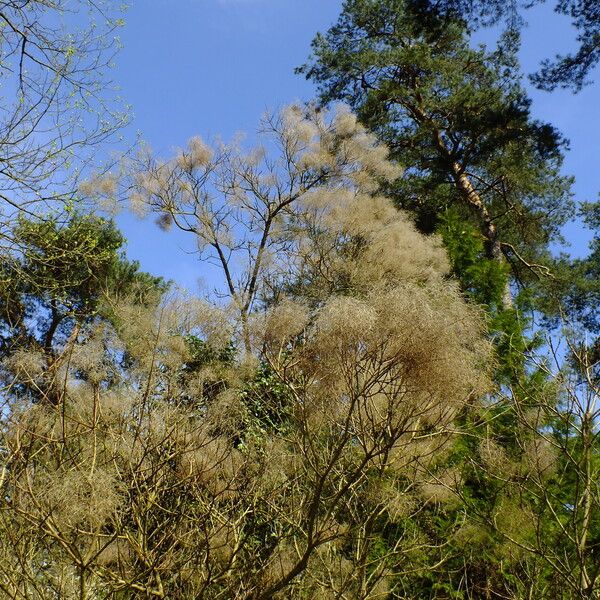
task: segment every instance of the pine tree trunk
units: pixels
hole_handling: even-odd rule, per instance
[[[475,214],[479,223],[480,230],[486,241],[485,245],[487,257],[505,266],[506,261],[496,227],[485,203],[465,172],[465,168],[456,160],[451,151],[447,146],[441,131],[436,125],[435,121],[421,108],[419,94],[416,92],[417,103],[409,103],[404,101],[404,106],[408,109],[415,120],[432,128],[434,145],[445,163],[447,164],[456,187],[463,199]],[[507,310],[513,308],[513,299],[508,276],[505,282],[501,300],[503,309]]]
[[[478,218],[481,232],[485,239],[486,254],[488,258],[498,262],[504,266],[507,262],[503,253],[496,226],[483,200],[466,173],[463,166],[453,158],[442,137],[441,133],[438,129],[435,133],[436,145],[441,155],[450,165],[452,177],[461,196]],[[509,278],[507,277],[504,286],[502,297],[502,306],[505,310],[513,308],[513,301]]]
[[[458,163],[454,162],[452,166],[454,179],[457,187],[470,206],[474,209],[479,218],[481,231],[485,238],[486,242],[486,251],[487,257],[504,265],[506,260],[502,251],[501,244],[498,238],[498,234],[497,229],[483,201],[471,182]],[[504,287],[502,297],[502,305],[504,309],[509,309],[513,307],[513,301],[509,278],[507,277]]]

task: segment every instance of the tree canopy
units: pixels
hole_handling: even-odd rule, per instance
[[[143,144],[106,167],[95,150],[123,121],[114,108],[106,76],[119,7],[109,1],[0,1],[0,81],[6,100],[0,119],[0,198],[6,204],[0,222],[0,595],[11,600],[212,600],[599,599],[600,590],[600,342],[600,211],[596,202],[577,202],[563,164],[570,145],[552,123],[536,120],[516,56],[526,9],[539,2],[438,0],[345,0],[337,23],[314,39],[310,58],[299,71],[318,86],[318,99],[264,113],[254,135],[226,140],[197,137],[166,155]],[[105,208],[126,207],[164,231],[159,243],[177,246],[189,240],[200,275],[210,272],[213,288],[196,294],[145,271],[127,255],[127,240]],[[598,58],[596,3],[568,0],[555,7],[572,17],[581,34],[579,53],[544,64],[534,80],[546,90],[564,84],[579,90]],[[572,258],[563,247],[564,224],[579,217],[593,233],[588,256]],[[474,30],[505,23],[496,47],[473,46]]]
[[[507,30],[518,33],[527,22],[527,10],[537,5],[548,5],[558,14],[569,18],[576,33],[576,41],[579,45],[575,52],[564,55],[556,54],[543,60],[539,70],[531,75],[531,81],[542,90],[551,91],[557,88],[566,88],[578,92],[591,82],[591,73],[600,60],[600,8],[595,0],[558,0],[554,2],[546,0],[511,0],[507,2],[502,0],[410,0],[408,4],[422,16],[436,15],[448,19],[460,19],[471,31],[481,27],[503,24]]]

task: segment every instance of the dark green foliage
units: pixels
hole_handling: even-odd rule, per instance
[[[125,240],[112,222],[97,216],[74,214],[66,224],[53,218],[34,220],[19,218],[12,232],[18,252],[5,256],[0,267],[0,353],[4,358],[20,350],[41,353],[47,363],[48,373],[59,364],[59,357],[66,346],[74,341],[82,327],[97,319],[109,321],[118,326],[113,308],[114,304],[125,300],[143,303],[165,290],[166,286],[162,279],[139,271],[139,264],[126,259],[122,250]]]
[[[229,385],[227,374],[228,370],[234,365],[237,349],[233,342],[219,348],[215,347],[196,335],[189,335],[184,338],[190,357],[183,366],[181,375],[184,382],[197,375],[201,374],[203,380],[200,398],[187,398],[188,402],[204,407],[214,401],[218,394],[228,389]]]
[[[556,5],[556,12],[570,17],[573,24],[577,31],[577,40],[580,46],[575,53],[564,56],[560,55],[553,59],[547,59],[543,62],[540,70],[532,77],[532,81],[541,89],[548,91],[553,90],[558,87],[571,89],[578,93],[589,81],[589,74],[600,60],[600,4],[595,0],[559,0]]]
[[[100,289],[100,281],[106,277],[118,260],[118,251],[124,240],[116,230],[98,218],[76,217],[65,227],[53,219],[34,221],[19,218],[13,233],[20,251],[16,255],[4,257],[0,279],[3,308],[3,333],[4,345],[11,341],[19,343],[15,338],[19,333],[36,337],[36,333],[47,336],[47,345],[50,346],[57,327],[67,317],[92,313],[96,310]],[[28,330],[27,321],[34,319],[39,312],[49,312],[53,314],[48,327],[41,326],[39,331]]]
[[[4,258],[0,279],[5,339],[12,338],[17,331],[27,328],[26,321],[33,319],[41,311],[49,312],[58,320],[91,318],[109,309],[101,304],[104,294],[111,294],[115,300],[133,294],[138,301],[143,301],[152,291],[165,288],[162,280],[139,271],[138,263],[126,260],[122,252],[124,239],[112,222],[99,217],[88,215],[74,215],[66,225],[52,218],[34,221],[20,218],[13,232],[19,250],[15,257],[11,256]],[[33,337],[43,332],[43,325],[41,331],[29,331]]]
[[[291,417],[292,393],[289,387],[270,367],[267,363],[261,363],[255,375],[245,386],[242,392],[242,400],[248,411],[250,433],[254,435],[258,434],[263,435],[275,432],[281,433],[285,430],[286,422]]]
[[[95,304],[98,294],[97,282],[109,277],[119,259],[118,251],[124,243],[124,237],[108,222],[98,217],[86,216],[74,216],[66,226],[53,219],[35,221],[20,219],[14,231],[14,235],[22,251],[22,265],[24,277],[29,280],[29,285],[34,292],[36,287],[74,311],[83,310]]]
[[[275,432],[280,433],[284,430],[286,421],[291,417],[292,393],[289,387],[273,370],[267,362],[261,362],[249,379],[243,382],[240,392],[240,397],[246,412],[244,431],[239,432],[237,443],[242,444],[249,436],[256,440]],[[226,370],[234,367],[238,352],[235,342],[231,342],[224,346],[217,348],[197,336],[187,336],[185,340],[191,356],[183,369],[185,378],[205,369],[205,378],[202,389],[203,398],[195,400],[204,403],[212,403],[218,394],[230,388],[230,383],[227,379]]]
[[[475,227],[463,219],[454,210],[447,210],[439,219],[437,231],[442,237],[450,259],[454,275],[459,278],[467,296],[475,302],[486,307],[489,326],[496,347],[498,362],[496,377],[499,382],[508,383],[524,375],[524,354],[532,349],[532,343],[526,337],[524,331],[528,323],[523,312],[513,308],[504,308],[502,302],[503,291],[510,274],[509,266],[485,257],[484,240]],[[517,306],[521,308],[525,305],[521,297],[517,297]]]
[[[204,367],[217,365],[230,366],[233,364],[237,351],[234,343],[232,342],[223,347],[217,348],[213,347],[204,340],[197,336],[188,335],[185,340],[192,357],[186,362],[186,371],[194,371]]]
[[[464,291],[475,303],[487,305],[490,311],[496,312],[502,308],[502,295],[507,279],[510,275],[508,265],[491,260],[485,256],[484,239],[474,226],[463,218],[455,211],[448,209],[438,217],[438,224],[436,231],[442,238],[451,262],[454,274],[461,279]]]
[[[516,33],[526,24],[527,14],[526,10],[536,5],[547,4],[553,7],[555,12],[569,18],[573,27],[576,31],[576,40],[579,46],[574,53],[545,58],[538,71],[531,76],[532,82],[542,90],[550,91],[559,88],[567,88],[577,92],[590,82],[590,74],[600,60],[600,4],[595,0],[557,0],[550,2],[542,0],[411,0],[409,2],[415,12],[428,19],[437,18],[462,21],[472,31],[483,26],[496,25],[503,22],[507,30]]]

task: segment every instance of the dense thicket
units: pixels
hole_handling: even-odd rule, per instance
[[[447,280],[448,264],[439,242],[421,236],[384,196],[373,196],[378,178],[394,176],[397,168],[386,160],[387,152],[345,111],[331,119],[293,107],[263,125],[282,152],[270,158],[259,148],[247,155],[229,146],[212,153],[198,138],[171,162],[148,160],[136,175],[134,198],[195,235],[206,251],[220,262],[227,301],[204,302],[175,298],[142,303],[135,296],[112,305],[109,319],[100,307],[112,297],[97,267],[92,278],[94,314],[60,345],[62,359],[52,395],[31,396],[22,390],[36,388],[48,370],[36,346],[12,352],[4,363],[6,387],[0,586],[12,598],[63,598],[158,597],[169,598],[376,597],[406,587],[403,574],[428,568],[427,548],[443,545],[419,519],[424,507],[453,501],[461,470],[448,462],[460,428],[459,418],[486,391],[486,348],[479,311],[465,303],[455,285]],[[45,278],[45,256],[38,256],[43,268],[30,276]],[[234,262],[236,251],[247,263]]]
[[[569,179],[560,172],[567,145],[551,124],[536,122],[520,82],[513,25],[496,51],[470,47],[469,32],[483,22],[496,22],[521,5],[515,3],[393,0],[347,0],[337,25],[314,41],[312,59],[302,70],[320,85],[322,103],[343,99],[349,106],[294,105],[262,118],[254,146],[194,139],[168,159],[143,148],[120,164],[119,175],[99,171],[76,189],[80,169],[70,165],[71,143],[48,155],[44,125],[60,106],[81,111],[72,94],[100,91],[102,57],[111,45],[84,28],[79,55],[72,34],[53,26],[59,11],[85,3],[5,2],[0,9],[1,69],[24,86],[14,114],[40,94],[41,119],[24,121],[24,153],[2,176],[15,190],[1,224],[0,279],[0,597],[15,600],[284,599],[598,599],[600,592],[600,493],[599,418],[600,351],[585,335],[598,330],[599,245],[594,237],[589,257],[576,260],[550,252],[573,209]],[[216,289],[200,299],[146,273],[125,257],[125,240],[112,221],[81,208],[124,197],[136,212],[193,239],[201,266],[216,276]],[[598,205],[589,202],[578,209],[590,227],[599,230]],[[585,3],[559,3],[559,8],[594,21]],[[541,328],[530,330],[531,314],[543,325],[560,325],[542,346]],[[87,138],[88,149],[112,130],[112,125]],[[64,141],[77,132],[68,125],[56,134]],[[18,73],[13,66],[29,61],[38,66]],[[93,13],[110,5],[89,2]]]
[[[547,363],[533,359],[534,341],[528,331],[530,309],[544,324],[556,324],[560,317],[580,331],[597,332],[597,254],[594,243],[587,259],[554,258],[549,249],[559,238],[561,225],[573,214],[567,178],[559,176],[565,144],[551,125],[533,121],[516,59],[517,40],[509,29],[494,52],[470,46],[470,33],[477,24],[468,17],[496,20],[512,7],[485,3],[425,3],[406,0],[352,0],[345,2],[338,22],[326,33],[315,37],[310,62],[299,70],[319,85],[321,103],[348,101],[366,125],[389,143],[395,158],[408,167],[404,176],[389,188],[399,206],[411,212],[420,231],[440,233],[464,293],[488,309],[488,329],[497,349],[496,380],[504,386],[497,405],[484,418],[486,434],[501,460],[489,464],[485,456],[467,453],[477,464],[472,480],[462,492],[466,507],[500,537],[482,542],[480,555],[473,562],[458,552],[457,578],[448,577],[448,592],[499,597],[523,597],[515,583],[525,584],[531,597],[551,597],[552,580],[567,584],[566,597],[595,597],[597,574],[593,558],[597,550],[597,426],[597,351],[572,342],[568,348],[555,351],[554,362],[567,351],[574,374],[552,372]],[[560,462],[560,469],[532,486],[532,478],[521,479],[513,461],[526,461],[530,444],[545,446]],[[510,523],[497,519],[507,502],[524,513],[519,536],[502,530]],[[506,558],[500,550],[504,538],[526,552]],[[582,207],[587,222],[594,228],[595,204]],[[414,590],[415,597],[432,593],[427,587]]]

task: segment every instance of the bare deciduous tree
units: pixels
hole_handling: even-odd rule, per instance
[[[111,98],[108,70],[119,43],[115,33],[121,23],[118,6],[110,0],[8,0],[0,3],[0,79],[2,83],[2,106],[0,112],[0,216],[4,228],[0,232],[5,241],[9,233],[4,226],[17,213],[35,216],[73,200],[81,174],[86,172],[90,158],[96,154],[99,146],[127,121],[127,117],[120,109],[114,93]]]

